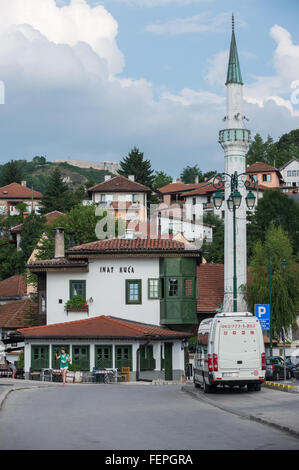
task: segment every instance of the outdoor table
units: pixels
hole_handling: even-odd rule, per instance
[[[115,370],[113,369],[105,369],[101,370],[95,370],[94,369],[93,374],[95,377],[95,382],[97,382],[97,379],[98,377],[103,379],[103,383],[111,383],[113,380],[115,376]]]

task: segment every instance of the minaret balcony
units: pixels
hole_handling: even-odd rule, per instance
[[[219,143],[221,144],[231,142],[243,142],[247,144],[249,144],[251,139],[251,133],[250,131],[246,129],[242,129],[238,128],[239,129],[229,129],[221,130],[219,133]]]

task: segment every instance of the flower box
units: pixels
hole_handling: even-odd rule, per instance
[[[68,312],[89,312],[89,306],[87,305],[88,306],[71,307],[67,307],[66,310]]]

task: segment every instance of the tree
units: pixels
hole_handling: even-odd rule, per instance
[[[246,161],[247,165],[251,165],[257,162],[262,162],[266,163],[275,167],[278,165],[278,154],[277,149],[271,136],[268,136],[266,141],[264,141],[260,134],[256,133],[250,146],[246,156]]]
[[[197,176],[200,182],[204,181],[203,173],[202,172],[199,168],[197,164],[192,167],[188,165],[182,171],[180,176],[183,183],[187,184],[194,183],[196,178]]]
[[[0,179],[0,185],[3,186],[7,185],[11,183],[18,183],[20,184],[24,177],[24,172],[23,174],[22,166],[20,161],[12,160],[11,161],[3,165],[2,167]]]
[[[139,151],[138,147],[134,147],[128,154],[120,163],[120,167],[119,174],[128,178],[129,175],[135,175],[135,181],[151,188],[153,187],[154,178],[153,171],[150,161],[144,159],[144,153]]]
[[[264,243],[267,230],[271,224],[276,227],[280,226],[287,232],[293,247],[294,253],[298,253],[299,249],[299,205],[290,197],[276,189],[269,189],[264,191],[263,198],[259,199],[257,206],[254,212],[249,215],[247,227],[248,253],[249,260],[252,255],[254,246],[257,241],[260,240]]]
[[[24,266],[24,262],[22,253],[17,252],[16,246],[9,241],[2,238],[0,245],[0,281],[12,276],[16,274],[20,274],[24,272],[25,267]]]
[[[250,311],[254,311],[254,304],[265,304],[269,303],[269,263],[271,263],[271,303],[273,335],[279,339],[282,326],[286,329],[290,328],[295,321],[297,312],[296,304],[299,294],[299,288],[298,277],[299,273],[298,266],[294,261],[292,245],[287,233],[282,228],[271,225],[267,231],[264,242],[258,240],[254,247],[254,251],[250,266],[250,271],[248,280],[246,297],[248,305]],[[286,266],[283,267],[282,261],[286,260]]]
[[[42,206],[41,213],[45,214],[55,210],[63,212],[69,211],[74,204],[74,201],[72,192],[68,186],[63,180],[61,173],[57,166],[50,175],[44,196],[42,200]]]
[[[39,241],[45,229],[46,220],[45,217],[38,215],[32,212],[24,221],[21,230],[21,241],[20,246],[23,253],[25,263],[32,253]]]
[[[224,220],[216,215],[208,214],[209,215],[204,215],[203,222],[214,226],[213,231],[213,242],[207,242],[204,240],[202,248],[203,256],[208,263],[215,263],[224,264]]]
[[[40,259],[50,259],[54,256],[55,236],[55,227],[64,227],[65,231],[65,247],[68,248],[70,244],[71,238],[73,238],[75,244],[78,245],[91,242],[98,240],[96,229],[99,222],[104,220],[103,227],[104,232],[107,228],[106,226],[107,218],[107,212],[100,213],[99,209],[94,205],[89,205],[85,206],[81,205],[76,205],[67,213],[55,219],[53,223],[47,225],[44,232],[46,236],[42,239],[37,257]],[[124,228],[121,221],[116,221],[113,214],[111,214],[111,218],[113,217],[113,223],[115,228],[115,232],[114,236],[117,236],[120,231],[125,229]]]
[[[163,171],[156,171],[154,177],[153,185],[153,189],[156,190],[171,183],[172,183],[173,179],[172,177],[168,175]]]

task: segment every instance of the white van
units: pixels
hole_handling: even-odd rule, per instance
[[[249,312],[237,312],[233,313],[221,313],[217,314],[212,318],[203,320],[199,325],[195,357],[194,358],[194,383],[196,387],[202,387],[205,393],[212,391],[219,385],[237,386],[242,387],[247,385],[248,391],[260,391],[262,382],[265,380],[266,361],[263,337],[262,331],[259,320]]]

